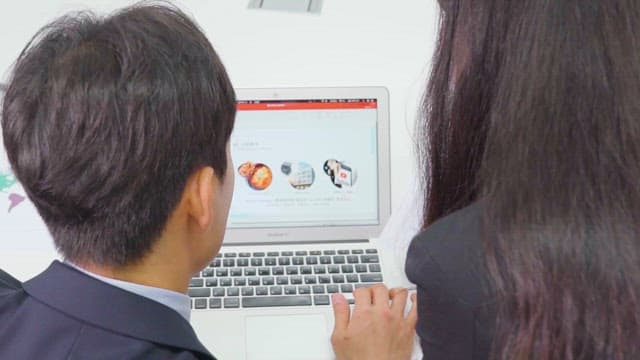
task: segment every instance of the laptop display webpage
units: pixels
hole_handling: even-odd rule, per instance
[[[379,224],[378,197],[378,119],[376,99],[312,99],[308,100],[272,100],[238,101],[235,127],[231,139],[231,153],[235,174],[234,194],[227,226],[231,229],[258,228],[373,225]]]

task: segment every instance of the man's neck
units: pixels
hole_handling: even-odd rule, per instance
[[[154,261],[151,259],[146,259],[138,263],[119,267],[104,266],[89,262],[79,262],[74,264],[85,270],[98,275],[114,279],[164,289],[186,294],[189,281],[192,276],[185,266],[178,266],[175,261],[161,262],[163,261]]]

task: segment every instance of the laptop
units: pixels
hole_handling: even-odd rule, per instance
[[[334,359],[330,341],[333,325],[331,294],[341,292],[352,302],[355,288],[386,282],[390,279],[388,260],[375,241],[390,214],[389,113],[389,96],[385,87],[338,88],[237,89],[237,117],[231,140],[231,153],[235,174],[234,194],[222,249],[210,265],[192,279],[189,290],[192,303],[192,323],[201,341],[220,359],[260,360],[273,359]]]

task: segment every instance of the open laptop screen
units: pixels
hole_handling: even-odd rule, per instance
[[[331,226],[376,225],[380,223],[378,207],[378,188],[377,99],[312,99],[308,100],[274,100],[238,101],[235,127],[231,139],[231,152],[235,174],[234,194],[227,226],[231,229],[240,228],[306,227]]]

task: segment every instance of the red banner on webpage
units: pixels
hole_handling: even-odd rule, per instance
[[[307,110],[330,109],[373,109],[377,108],[377,101],[349,101],[325,102],[321,101],[317,102],[295,101],[258,102],[242,102],[242,101],[237,104],[237,111],[276,110]]]

